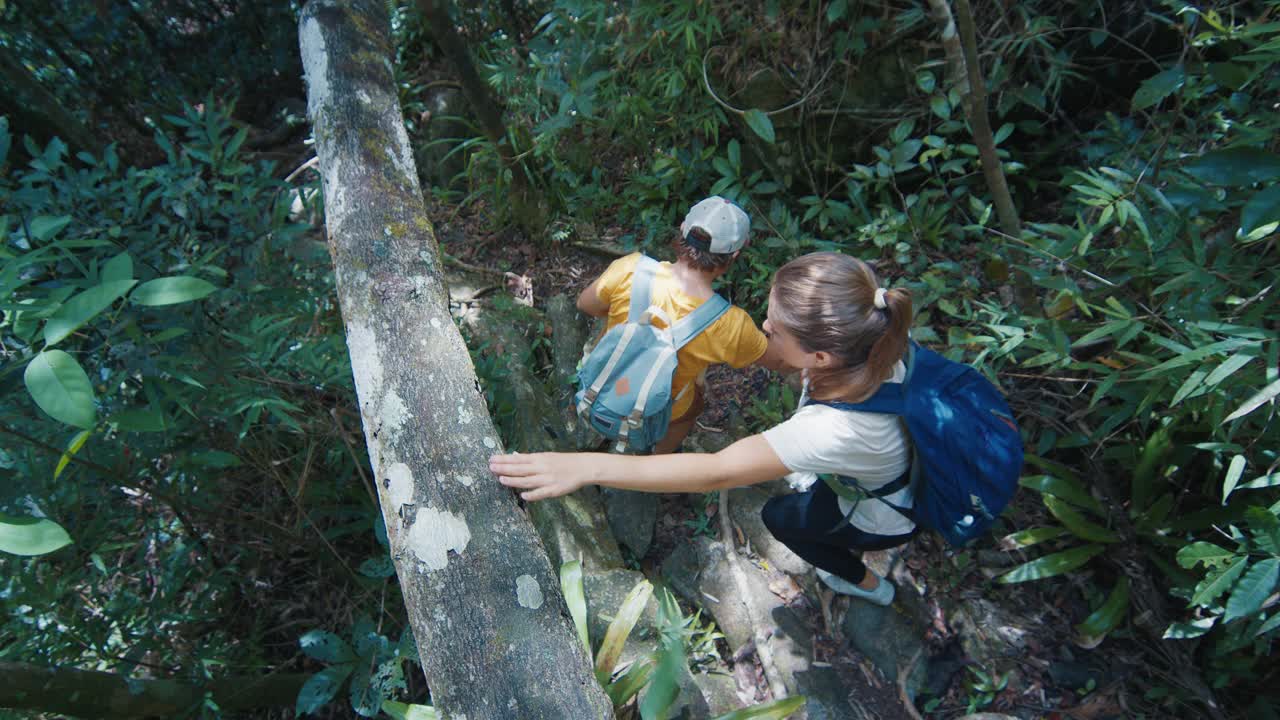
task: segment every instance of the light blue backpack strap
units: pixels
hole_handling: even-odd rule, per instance
[[[637,323],[641,321],[644,313],[651,305],[651,292],[653,281],[659,265],[657,261],[645,255],[641,255],[633,272],[630,296],[629,312],[627,321],[631,323]]]
[[[719,319],[730,309],[730,303],[718,294],[714,294],[708,299],[686,316],[675,322],[672,332],[673,342],[677,350],[681,348]]]

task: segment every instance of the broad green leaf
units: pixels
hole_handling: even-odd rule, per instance
[[[347,662],[353,660],[355,656],[351,648],[342,638],[331,632],[320,630],[312,630],[300,637],[299,642],[301,649],[307,656],[325,663]]]
[[[126,251],[108,261],[103,267],[101,275],[101,282],[104,284],[111,282],[133,280],[133,264],[130,256]]]
[[[88,289],[69,299],[46,321],[43,332],[46,346],[54,345],[63,339],[111,305],[129,291],[135,283],[134,279],[103,283]]]
[[[1251,73],[1248,68],[1240,64],[1228,62],[1215,62],[1208,65],[1209,73],[1216,82],[1232,90],[1239,90],[1248,82]]]
[[[1230,495],[1234,490],[1242,475],[1247,463],[1246,458],[1242,455],[1235,455],[1232,459],[1227,470],[1223,485],[1223,504],[1225,504]]]
[[[807,700],[805,696],[801,695],[781,699],[738,710],[719,716],[713,720],[780,720],[789,716],[804,707]]]
[[[1157,104],[1182,87],[1185,81],[1185,71],[1180,65],[1165,70],[1143,81],[1139,88],[1135,93],[1132,100],[1132,110],[1141,110]]]
[[[175,276],[155,279],[142,284],[131,294],[131,301],[146,306],[163,306],[201,299],[216,291],[217,287],[205,280],[191,276]]]
[[[893,144],[900,144],[906,140],[911,134],[914,128],[915,122],[911,119],[906,119],[899,122],[890,133],[890,139]]]
[[[1073,480],[1062,477],[1056,477],[1048,475],[1022,477],[1018,483],[1023,487],[1035,490],[1047,496],[1053,496],[1072,503],[1093,512],[1098,515],[1105,515],[1105,510],[1100,502],[1091,496],[1083,485]]]
[[[931,94],[936,87],[936,77],[932,72],[926,71],[919,71],[916,76],[916,85],[926,94]]]
[[[1130,590],[1129,579],[1122,576],[1102,606],[1092,613],[1082,622],[1074,627],[1077,633],[1077,644],[1087,648],[1096,647],[1105,637],[1112,630],[1122,621],[1129,606]]]
[[[1063,464],[1046,459],[1037,455],[1028,454],[1025,459],[1028,464],[1036,466],[1046,473],[1058,478],[1064,478],[1079,483],[1079,477],[1071,468]]]
[[[1268,475],[1262,476],[1238,485],[1235,490],[1258,489],[1273,487],[1280,485],[1280,473],[1273,473]]]
[[[24,372],[24,383],[32,398],[43,411],[58,421],[77,427],[91,429],[96,421],[96,410],[93,390],[87,375],[73,357],[60,350],[46,350],[33,358]]]
[[[941,119],[945,121],[950,119],[951,111],[951,106],[946,97],[942,95],[934,95],[930,100],[930,107],[932,112]]]
[[[763,112],[757,109],[750,109],[743,114],[743,118],[747,125],[762,139],[771,144],[775,142],[775,133],[773,125],[769,117]]]
[[[1173,623],[1165,631],[1162,639],[1190,639],[1202,636],[1209,632],[1218,619],[1215,615],[1186,623]]]
[[[366,673],[365,669],[366,665],[363,658],[352,676],[349,692],[349,697],[352,709],[362,717],[376,717],[382,703],[387,697],[405,689],[405,684],[401,659],[394,658],[379,664]]]
[[[1197,541],[1180,549],[1177,554],[1177,562],[1183,567],[1189,569],[1202,562],[1207,566],[1216,566],[1224,564],[1236,556],[1234,552],[1230,551],[1215,544],[1203,541]]]
[[[16,517],[0,513],[0,552],[24,556],[33,556],[46,554],[59,549],[71,543],[71,538],[61,526],[46,518]]]
[[[1207,388],[1215,387],[1255,359],[1257,356],[1245,353],[1237,353],[1226,360],[1217,367],[1205,378],[1204,383]]]
[[[923,141],[916,139],[909,139],[895,146],[891,152],[891,162],[895,167],[904,163],[910,162],[916,155],[923,145]]]
[[[597,654],[596,675],[602,685],[608,682],[620,656],[625,642],[646,606],[653,592],[653,585],[648,580],[641,580],[633,587],[624,600],[615,618],[610,624]]]
[[[32,237],[37,240],[42,241],[48,240],[57,234],[71,222],[72,218],[69,216],[60,216],[56,217],[48,216],[38,216],[31,220],[28,226]]]
[[[1069,530],[1075,535],[1086,541],[1102,543],[1112,543],[1117,542],[1121,539],[1114,531],[1086,519],[1081,513],[1065,502],[1052,495],[1044,495],[1043,500],[1044,504],[1057,519]]]
[[[1017,567],[997,578],[997,582],[1009,584],[1037,580],[1064,574],[1083,566],[1091,559],[1105,550],[1105,545],[1092,544],[1078,547],[1045,556]]]
[[[360,657],[366,658],[378,655],[387,649],[389,642],[387,638],[381,635],[372,618],[366,614],[360,614],[356,619],[351,628],[351,636],[355,654]]]
[[[1223,420],[1223,424],[1234,420],[1244,416],[1252,412],[1262,405],[1275,399],[1280,393],[1280,379],[1277,379],[1250,398],[1226,418]]]
[[[352,663],[344,663],[328,667],[309,678],[300,691],[296,701],[295,712],[300,715],[314,713],[333,699],[354,667]]]
[[[845,16],[847,9],[847,0],[834,0],[827,6],[826,16],[828,23],[835,23]]]
[[[1256,563],[1248,569],[1232,589],[1226,607],[1224,622],[1230,622],[1234,619],[1251,616],[1260,611],[1264,603],[1274,589],[1280,576],[1280,559],[1269,558]]]
[[[1280,627],[1280,613],[1276,613],[1267,619],[1254,634],[1254,638],[1263,636],[1273,631],[1278,627]]]
[[[615,708],[621,707],[632,699],[648,683],[655,666],[650,659],[642,659],[630,665],[620,677],[606,687],[606,692]]]
[[[1277,516],[1278,510],[1274,507],[1270,509],[1258,507],[1251,507],[1246,510],[1245,516],[1252,532],[1252,543],[1257,549],[1272,555],[1280,555],[1280,520]]]
[[[395,654],[397,657],[410,659],[416,663],[420,663],[420,654],[417,647],[416,640],[411,626],[407,625],[401,635],[395,649]]]
[[[1233,147],[1209,152],[1196,158],[1184,166],[1184,170],[1201,181],[1214,185],[1233,186],[1245,186],[1280,178],[1280,157],[1257,147]]]
[[[560,569],[560,583],[563,594],[580,638],[588,655],[591,651],[587,621],[587,612],[581,563],[577,559],[563,563]]]
[[[1237,338],[1231,338],[1200,347],[1163,362],[1145,371],[1138,379],[1143,380],[1155,379],[1172,369],[1199,362],[1208,357],[1218,354],[1223,354],[1239,349],[1259,350],[1263,346],[1260,342]]]
[[[1208,373],[1203,370],[1198,370],[1189,374],[1187,378],[1175,393],[1170,402],[1170,406],[1176,405],[1186,399],[1198,396],[1208,391],[1204,383]]]
[[[1222,571],[1211,571],[1197,586],[1191,601],[1191,605],[1207,606],[1229,589],[1244,571],[1249,558],[1242,556]]]
[[[386,700],[382,704],[381,709],[395,720],[439,720],[440,716],[434,708],[426,705],[408,704],[390,700]]]
[[[57,480],[76,454],[78,453],[92,433],[92,430],[82,430],[73,437],[66,450],[61,456],[56,466],[54,474],[54,480]]]
[[[1246,204],[1241,211],[1241,224],[1238,235],[1246,237],[1259,228],[1276,223],[1280,223],[1280,183],[1257,192]]]
[[[1024,549],[1046,541],[1058,538],[1069,533],[1065,528],[1057,527],[1039,527],[1020,531],[1006,536],[999,541],[999,548],[1004,551],[1010,551]]]

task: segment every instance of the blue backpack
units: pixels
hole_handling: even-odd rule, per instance
[[[717,293],[675,324],[660,307],[651,305],[651,289],[658,262],[642,255],[633,273],[628,321],[611,328],[583,361],[577,376],[579,390],[575,396],[577,412],[592,428],[609,439],[616,439],[615,451],[648,451],[667,433],[673,404],[672,385],[678,350],[719,319],[731,305]],[[651,323],[654,317],[663,320],[662,328]]]
[[[860,403],[809,401],[841,409],[898,415],[903,419],[913,447],[910,471],[896,481],[863,495],[880,499],[922,527],[937,530],[952,546],[961,546],[985,532],[1014,495],[1023,464],[1022,439],[1008,406],[998,389],[972,367],[952,361],[912,342],[907,349],[907,374],[902,383],[884,383],[872,397]],[[910,484],[914,489],[914,506],[909,509],[900,508],[883,499]],[[857,487],[856,479],[840,477],[840,481]]]

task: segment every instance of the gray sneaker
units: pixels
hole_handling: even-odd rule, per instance
[[[895,587],[891,582],[876,575],[880,581],[875,590],[868,591],[855,584],[821,569],[817,569],[817,575],[820,580],[835,592],[846,595],[863,599],[880,606],[887,606],[891,604],[895,596]]]

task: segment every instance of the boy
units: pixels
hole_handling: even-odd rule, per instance
[[[692,206],[681,225],[680,234],[673,243],[677,258],[674,264],[663,262],[653,281],[650,303],[663,309],[675,323],[715,294],[711,284],[728,270],[749,238],[750,220],[740,206],[715,195]],[[668,434],[654,446],[654,454],[672,453],[679,448],[704,406],[703,374],[709,365],[724,362],[738,369],[754,363],[776,371],[783,368],[776,349],[743,310],[734,306],[677,353],[678,364],[672,381],[673,405]],[[590,316],[607,318],[607,329],[626,321],[629,311],[632,276],[641,254],[635,253],[613,262],[605,272],[581,292],[576,307]]]

